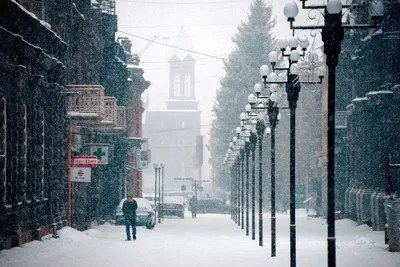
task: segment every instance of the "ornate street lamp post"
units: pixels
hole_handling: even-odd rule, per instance
[[[359,29],[373,29],[377,27],[377,21],[379,17],[383,16],[383,6],[382,2],[378,0],[372,1],[368,6],[364,4],[360,5],[355,4],[351,5],[342,5],[341,0],[329,0],[327,5],[317,6],[306,6],[306,0],[301,0],[303,9],[324,10],[324,17],[325,21],[324,25],[310,26],[293,26],[294,19],[298,14],[299,10],[295,2],[291,2],[285,6],[284,13],[290,23],[290,27],[293,31],[297,29],[304,30],[309,30],[322,29],[322,39],[324,43],[324,52],[326,56],[326,64],[328,68],[328,120],[327,165],[327,197],[328,201],[327,210],[328,238],[327,236],[328,258],[328,266],[332,267],[336,266],[336,248],[335,225],[335,176],[334,172],[335,162],[334,150],[335,140],[335,96],[336,68],[341,48],[341,44],[344,39],[344,28]],[[372,19],[372,24],[356,25],[346,25],[342,23],[342,8],[356,9],[362,7],[367,7]],[[291,261],[291,266],[294,267],[296,263]]]
[[[270,143],[271,149],[271,257],[276,257],[276,228],[275,205],[275,131],[279,113],[279,108],[276,106],[274,106],[271,100],[268,105],[268,115],[270,124],[271,138],[271,145]],[[268,127],[267,130],[268,132]]]
[[[257,135],[252,132],[251,131],[250,140],[250,146],[252,161],[252,183],[251,187],[252,187],[251,191],[252,203],[252,240],[255,240],[255,152],[257,144]]]
[[[155,218],[157,218],[157,211],[158,213],[158,217],[159,215],[159,210],[157,206],[157,180],[159,165],[155,163],[152,165],[154,166],[155,174],[155,191],[154,196],[155,212]]]
[[[162,180],[162,187],[161,194],[162,192],[161,199],[161,207],[162,213],[161,211],[162,219],[163,221],[164,219],[164,183],[165,183],[164,179],[165,175],[164,177],[164,172],[165,164],[163,163],[161,163]]]
[[[254,87],[257,97],[252,94],[250,94],[248,98],[250,105],[251,109],[255,110],[260,109],[267,110],[270,126],[266,128],[266,133],[269,135],[271,132],[271,257],[276,257],[276,228],[275,205],[275,130],[279,115],[279,108],[277,104],[277,100],[276,92],[269,94],[272,92],[267,92],[267,96],[261,96],[261,90],[262,86],[260,84],[256,84]],[[259,100],[268,100],[257,105],[255,104]]]
[[[259,161],[259,246],[263,246],[263,204],[262,206],[263,198],[263,194],[262,183],[263,185],[262,178],[262,148],[262,143],[263,137],[265,130],[266,127],[263,121],[259,120],[258,122],[257,120],[256,128],[258,140]]]

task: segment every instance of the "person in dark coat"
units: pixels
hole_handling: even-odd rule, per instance
[[[129,196],[128,196],[126,201],[123,204],[122,210],[125,218],[126,232],[127,236],[127,240],[131,240],[130,227],[132,227],[132,232],[133,240],[136,240],[136,211],[138,206],[136,201],[135,201],[131,195]]]
[[[191,209],[192,217],[193,218],[197,218],[197,210],[198,202],[196,196],[194,196],[190,199],[189,204]]]

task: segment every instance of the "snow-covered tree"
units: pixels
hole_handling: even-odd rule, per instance
[[[232,40],[235,45],[234,49],[229,56],[227,61],[224,62],[226,74],[220,81],[221,86],[217,93],[213,109],[215,117],[212,127],[211,146],[211,155],[214,162],[215,173],[219,181],[218,185],[228,189],[230,185],[229,174],[227,168],[223,166],[223,160],[229,144],[239,123],[239,114],[244,111],[244,107],[247,102],[247,95],[253,91],[254,84],[260,81],[259,69],[261,65],[268,64],[268,53],[276,48],[274,38],[271,31],[275,24],[275,20],[272,16],[272,6],[265,4],[263,0],[254,0],[250,6],[250,11],[246,22],[241,22],[235,35]]]

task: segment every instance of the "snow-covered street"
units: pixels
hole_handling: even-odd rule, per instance
[[[80,232],[70,228],[65,228],[60,231],[61,239],[48,239],[41,242],[37,241],[25,244],[22,248],[15,248],[8,250],[0,251],[0,266],[15,267],[69,266],[80,267],[140,266],[144,267],[167,266],[272,266],[276,267],[289,266],[289,216],[279,214],[277,218],[277,258],[270,258],[270,245],[269,214],[265,214],[264,247],[258,247],[258,240],[253,241],[236,224],[232,222],[229,215],[199,215],[195,221],[187,214],[186,219],[167,218],[153,230],[138,227],[138,241],[124,241],[125,237],[124,226],[116,226],[109,224],[99,226],[84,232]],[[385,250],[384,237],[383,232],[374,232],[365,225],[359,226],[349,220],[339,220],[337,224],[337,256],[338,266],[364,267],[375,266],[396,267],[400,266],[400,253],[392,253]],[[317,218],[308,218],[303,210],[298,210],[297,225],[297,266],[317,267],[326,266],[326,225],[324,220]]]

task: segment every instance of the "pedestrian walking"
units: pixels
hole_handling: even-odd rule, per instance
[[[190,200],[189,202],[190,208],[192,214],[192,218],[197,218],[197,210],[198,202],[196,196],[193,196]]]
[[[123,205],[122,209],[125,220],[126,229],[127,241],[131,240],[131,236],[130,229],[132,226],[132,234],[133,240],[136,240],[136,211],[138,206],[136,200],[135,201],[131,195],[129,195]]]

